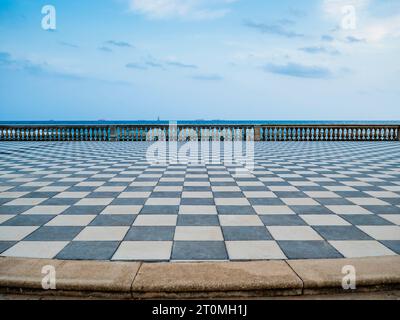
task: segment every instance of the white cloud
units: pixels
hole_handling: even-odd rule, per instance
[[[225,16],[229,11],[228,5],[238,0],[129,0],[130,8],[133,11],[144,15],[150,18],[155,19],[181,18],[198,20],[219,18]]]

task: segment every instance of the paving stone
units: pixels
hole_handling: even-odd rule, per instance
[[[216,259],[246,259],[246,251],[239,248],[249,248],[247,255],[257,258],[270,254],[259,249],[279,245],[281,252],[291,259],[379,256],[399,254],[400,224],[400,150],[391,143],[337,142],[314,142],[307,145],[295,142],[272,143],[262,142],[255,144],[254,171],[245,171],[241,162],[226,163],[222,152],[219,161],[191,165],[186,163],[151,165],[145,156],[150,143],[90,143],[75,143],[71,160],[71,144],[52,142],[34,142],[0,143],[0,168],[0,242],[4,249],[2,253],[29,254],[29,242],[38,242],[31,252],[37,252],[42,246],[41,242],[49,242],[49,249],[44,250],[43,257],[59,254],[57,242],[67,242],[61,252],[68,260],[66,252],[71,252],[70,256],[94,258],[160,261],[171,259],[171,249],[176,243],[187,256],[181,255],[180,260],[190,260],[195,243],[200,249],[198,260],[207,259],[205,247],[209,246]],[[29,153],[13,153],[12,159],[5,155],[20,147],[29,148]],[[226,250],[228,241],[235,252],[234,258],[229,257]],[[125,243],[120,251],[112,250],[119,242]],[[38,174],[25,168],[40,169],[43,174]],[[105,253],[96,254],[103,242]],[[80,248],[87,253],[79,255]],[[258,245],[251,250],[251,243]]]

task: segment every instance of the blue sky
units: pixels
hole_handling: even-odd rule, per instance
[[[56,0],[0,0],[0,120],[152,120],[158,117],[162,119],[325,120],[400,120],[400,115],[400,0],[280,0],[82,0],[78,1]],[[42,6],[51,4],[56,8],[57,20],[56,31],[46,31],[41,28]],[[355,29],[343,28],[344,13],[341,8],[351,5],[355,10],[357,19]]]

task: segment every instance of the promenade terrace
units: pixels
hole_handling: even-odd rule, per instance
[[[0,130],[0,255],[12,257],[50,258],[68,260],[129,260],[152,261],[308,259],[400,255],[400,157],[399,128],[395,126],[250,126],[217,127],[110,126],[56,127],[2,126]],[[148,151],[155,143],[161,144],[166,141],[167,162],[155,162],[155,156],[149,158]],[[199,153],[179,158],[179,150],[187,144]],[[177,156],[170,157],[170,148],[176,140]],[[205,144],[209,146],[206,157],[201,151]]]

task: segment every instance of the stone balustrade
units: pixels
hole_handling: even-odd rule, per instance
[[[400,126],[394,125],[352,125],[348,124],[280,125],[199,125],[127,125],[119,124],[117,125],[0,125],[0,141],[226,141],[319,141],[400,141]]]

